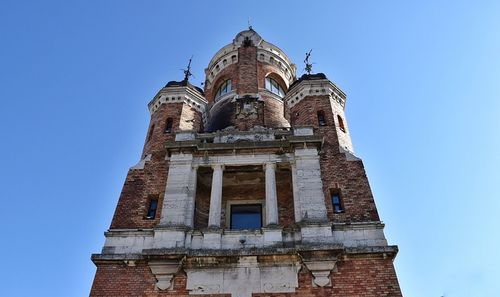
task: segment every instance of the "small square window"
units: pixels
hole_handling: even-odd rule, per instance
[[[340,194],[338,191],[334,191],[333,193],[332,191],[331,197],[332,205],[334,213],[340,213],[344,211],[343,207],[342,206]]]
[[[158,204],[158,199],[150,199],[150,201],[146,217],[146,219],[153,219],[155,218]]]
[[[235,204],[230,207],[231,214],[230,215],[230,228],[238,230],[249,229],[258,229],[262,227],[262,204]]]

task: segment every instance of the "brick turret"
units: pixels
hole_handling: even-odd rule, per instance
[[[140,161],[130,168],[102,251],[91,258],[98,267],[90,296],[186,296],[197,295],[250,297],[255,296],[335,296],[400,297],[401,293],[393,264],[398,248],[387,243],[362,162],[354,153],[345,113],[346,95],[322,73],[304,75],[296,80],[294,65],[281,49],[265,41],[253,29],[239,32],[234,40],[216,53],[206,68],[205,90],[188,83],[189,68],[184,81],[171,81],[156,94],[149,104],[151,119]]]

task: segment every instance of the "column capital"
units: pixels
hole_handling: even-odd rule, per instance
[[[211,166],[213,170],[223,170],[225,169],[225,165],[223,164],[212,164]]]
[[[275,169],[276,167],[276,162],[267,162],[263,164],[264,169]]]

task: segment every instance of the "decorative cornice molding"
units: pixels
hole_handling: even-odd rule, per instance
[[[286,95],[284,99],[286,105],[290,108],[294,106],[305,98],[309,96],[329,96],[329,99],[334,101],[338,104],[344,109],[345,107],[346,97],[345,93],[332,82],[326,79],[320,80],[304,80],[299,83],[290,90]]]

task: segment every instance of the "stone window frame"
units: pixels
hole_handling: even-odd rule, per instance
[[[248,229],[249,230],[259,230],[266,226],[266,208],[265,197],[264,199],[244,200],[227,200],[225,210],[226,210],[225,215],[225,229],[227,230],[242,231],[244,230],[235,229],[231,229],[231,206],[234,205],[260,204],[261,204],[261,208],[262,210],[261,214],[262,218],[262,224],[261,228],[257,229]]]

